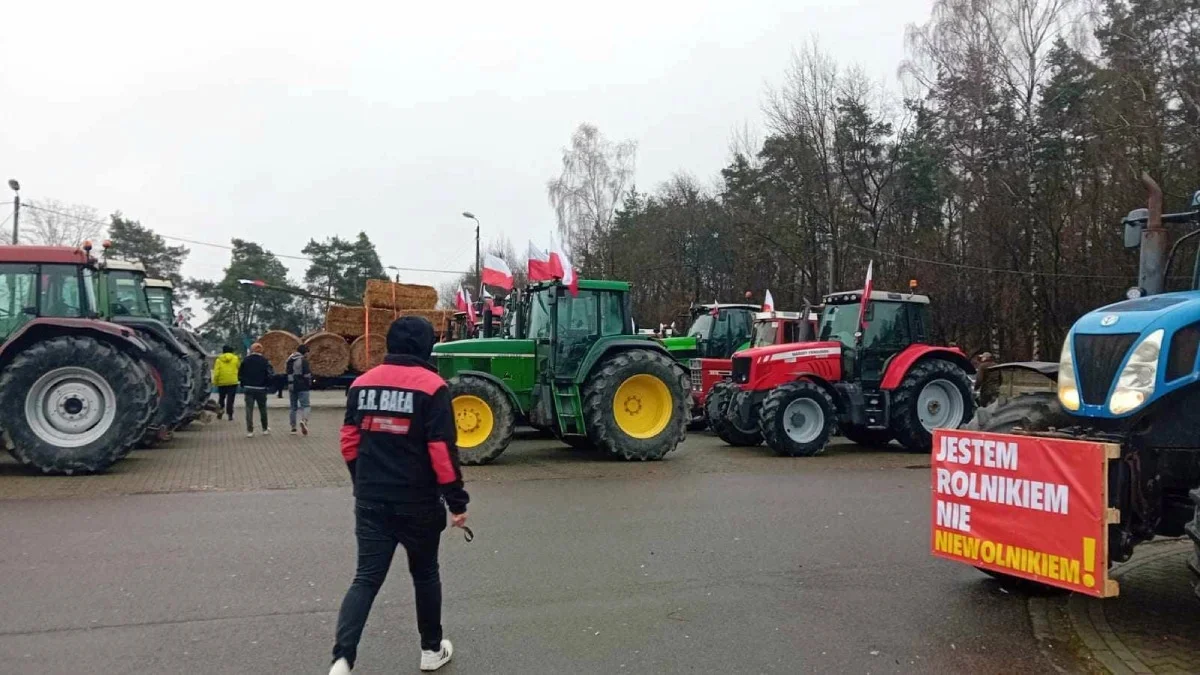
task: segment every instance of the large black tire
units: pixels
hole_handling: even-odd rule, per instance
[[[1188,565],[1193,574],[1194,580],[1193,590],[1200,597],[1200,487],[1189,491],[1189,496],[1194,506],[1194,515],[1193,520],[1185,525],[1185,532],[1193,543],[1194,552],[1188,561]]]
[[[460,462],[465,465],[479,465],[489,463],[502,454],[511,442],[515,425],[515,414],[506,393],[494,383],[481,377],[469,375],[460,375],[449,380],[449,392],[454,409],[456,426],[458,430],[458,447]],[[491,416],[491,429],[482,441],[471,440],[469,434],[487,423],[486,416],[489,412]],[[466,397],[474,397],[486,405],[487,411],[478,409],[479,403],[470,400]]]
[[[189,423],[198,417],[203,408],[204,403],[210,397],[211,381],[211,373],[207,367],[207,360],[203,352],[199,350],[189,341],[181,340],[187,351],[192,373],[192,393],[187,412],[181,423],[181,426]]]
[[[139,332],[138,336],[149,346],[144,358],[148,366],[155,369],[162,381],[162,395],[159,406],[151,423],[153,426],[172,429],[179,425],[187,414],[193,395],[193,375],[192,366],[189,359],[176,353],[157,337],[147,332]]]
[[[144,373],[130,357],[111,344],[86,336],[59,336],[30,345],[15,356],[0,374],[0,415],[4,420],[4,432],[11,453],[19,461],[48,473],[101,472],[127,453],[132,444],[130,429],[138,427],[152,401],[145,384]],[[53,408],[47,409],[47,402],[58,402]]]
[[[986,406],[977,410],[972,420],[962,428],[969,430],[999,433],[1009,433],[1019,428],[1031,432],[1071,426],[1076,423],[1062,409],[1054,392],[1037,392],[1017,396],[1012,398],[1000,396]],[[1048,594],[1066,593],[1056,587],[982,568],[976,569],[1002,582],[1011,589],[1029,593]]]
[[[836,409],[833,398],[823,387],[810,381],[800,380],[775,387],[765,398],[760,410],[759,426],[768,445],[778,454],[795,457],[801,456],[806,457],[823,453],[836,422]],[[789,414],[789,408],[795,403],[799,403],[798,408]],[[803,425],[795,429],[796,424]]]
[[[962,367],[943,359],[931,358],[919,362],[912,366],[896,390],[890,406],[890,428],[896,439],[905,450],[916,453],[929,453],[932,446],[932,430],[938,427],[957,428],[970,421],[976,411],[971,380]],[[921,398],[924,393],[934,397],[924,403],[925,409],[921,410]],[[926,420],[921,417],[924,411]]]
[[[715,384],[708,394],[705,404],[705,414],[714,433],[722,440],[731,446],[756,446],[762,443],[763,438],[761,432],[756,428],[751,431],[742,430],[737,427],[729,411],[730,404],[741,390],[735,383],[722,381]]]
[[[153,376],[146,363],[139,358],[131,358],[133,366],[139,373],[138,378],[143,389],[142,393],[149,401],[139,416],[137,423],[128,429],[125,441],[127,447],[125,453],[137,446],[146,434],[148,429],[160,403],[160,398],[157,385]]]
[[[631,349],[608,357],[593,370],[582,390],[585,423],[588,437],[597,449],[627,460],[659,460],[676,448],[685,437],[690,415],[688,410],[689,393],[674,361],[666,355],[646,349]],[[644,438],[632,435],[622,428],[615,415],[616,399],[622,386],[637,375],[650,376],[663,385],[671,400],[644,400],[636,395],[629,395],[623,406],[637,416],[645,409],[647,424]]]
[[[867,448],[886,448],[894,438],[891,429],[871,429],[857,425],[843,424],[840,428],[843,436],[854,443]]]

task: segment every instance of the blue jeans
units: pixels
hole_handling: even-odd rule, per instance
[[[311,414],[310,391],[298,391],[289,390],[289,416],[290,426],[293,431],[297,429],[297,412],[300,411],[300,418],[306,425]]]

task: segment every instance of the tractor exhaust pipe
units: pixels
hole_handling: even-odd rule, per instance
[[[1168,233],[1163,225],[1162,216],[1162,191],[1159,185],[1146,171],[1140,177],[1148,192],[1148,222],[1141,234],[1141,239],[1138,286],[1148,295],[1162,294],[1165,289],[1166,268],[1169,244]]]

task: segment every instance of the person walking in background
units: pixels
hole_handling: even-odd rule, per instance
[[[285,371],[288,380],[289,398],[289,418],[292,435],[297,432],[297,415],[299,411],[299,428],[302,435],[308,436],[308,423],[311,411],[310,394],[312,379],[310,366],[307,355],[309,349],[307,345],[300,344],[287,360]]]
[[[234,352],[233,346],[223,345],[221,354],[217,356],[214,362],[212,373],[212,382],[218,389],[219,404],[218,419],[224,414],[229,420],[233,419],[234,400],[238,389],[240,359]]]
[[[267,404],[267,393],[273,373],[272,366],[263,354],[263,345],[257,342],[251,345],[251,353],[241,362],[238,372],[238,378],[244,394],[247,437],[254,437],[253,414],[255,405],[259,406],[260,425],[264,435],[269,435]]]
[[[439,537],[446,527],[446,506],[455,527],[465,527],[469,497],[463,486],[456,444],[456,427],[447,384],[429,363],[435,338],[432,324],[420,317],[401,317],[392,323],[386,336],[387,354],[383,363],[358,377],[349,390],[340,444],[354,487],[357,548],[357,572],[340,608],[330,675],[348,675],[355,664],[358,645],[374,600],[388,573],[397,545],[403,545],[413,583],[421,648],[420,670],[433,672],[450,661],[454,650],[450,641],[443,639],[441,620],[442,592],[438,561]]]

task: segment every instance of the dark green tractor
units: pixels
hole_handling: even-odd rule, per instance
[[[676,448],[686,434],[688,390],[686,375],[659,342],[634,334],[627,282],[580,280],[578,296],[557,282],[532,285],[510,309],[500,337],[462,340],[435,345],[434,356],[439,372],[448,379],[456,418],[460,456],[464,464],[483,464],[496,458],[508,447],[518,422],[549,430],[572,447],[593,447],[624,459],[657,460]]]
[[[214,355],[210,355],[194,332],[176,323],[174,284],[169,280],[145,278],[144,283],[148,306],[151,316],[170,327],[171,331],[188,352],[193,372],[193,385],[188,414],[182,420],[181,425],[185,425],[197,417],[211,394],[211,369]]]
[[[143,440],[150,445],[168,439],[171,431],[182,424],[193,411],[196,370],[191,353],[172,331],[170,326],[160,321],[151,314],[145,288],[145,268],[139,263],[106,258],[101,259],[96,280],[97,310],[101,318],[132,329],[146,342],[148,349],[145,360],[159,388],[160,401]]]

